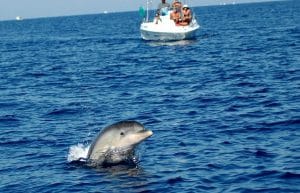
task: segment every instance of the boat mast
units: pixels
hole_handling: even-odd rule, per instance
[[[150,21],[149,20],[149,0],[147,0],[146,11],[146,22]]]

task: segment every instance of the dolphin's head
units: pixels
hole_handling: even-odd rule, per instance
[[[96,162],[98,165],[104,162],[111,163],[117,163],[127,158],[134,153],[134,150],[137,145],[143,141],[148,138],[153,134],[151,130],[146,130],[143,125],[135,121],[122,121],[109,126],[104,128],[99,134],[92,144],[89,150],[87,158],[93,162]]]
[[[149,137],[153,134],[151,130],[146,130],[143,125],[137,122],[133,121],[123,121],[112,125],[108,127],[103,130],[101,140],[102,140],[106,141],[109,146],[112,147],[119,148],[134,147]]]

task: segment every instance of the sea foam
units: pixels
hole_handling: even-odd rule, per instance
[[[88,151],[90,147],[90,145],[85,145],[80,143],[76,145],[72,145],[69,149],[68,155],[67,158],[68,162],[77,161],[81,159],[86,159],[87,157]]]

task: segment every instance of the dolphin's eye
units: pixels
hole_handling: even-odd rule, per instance
[[[123,136],[124,134],[124,132],[121,132],[120,135]]]

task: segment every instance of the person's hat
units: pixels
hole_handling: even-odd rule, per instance
[[[186,4],[182,6],[184,7],[182,8],[189,8],[187,4]]]

